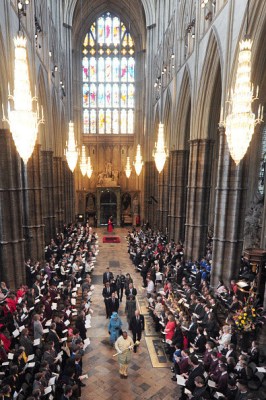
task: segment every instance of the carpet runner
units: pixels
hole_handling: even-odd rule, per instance
[[[103,236],[103,243],[120,243],[120,237],[114,236]]]

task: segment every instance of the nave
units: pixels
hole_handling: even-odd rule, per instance
[[[106,319],[104,302],[102,295],[102,276],[108,265],[115,277],[121,268],[123,274],[130,273],[138,293],[137,298],[145,297],[145,291],[142,287],[142,280],[139,274],[136,272],[127,252],[127,242],[125,237],[128,231],[126,228],[115,228],[114,236],[120,236],[121,242],[112,244],[106,243],[102,243],[102,239],[106,232],[106,228],[96,229],[99,237],[99,253],[97,257],[97,262],[92,277],[92,281],[95,287],[93,295],[91,307],[93,311],[91,327],[87,332],[91,342],[88,353],[83,357],[83,369],[84,373],[88,373],[89,377],[86,381],[86,387],[83,388],[81,399],[86,400],[92,399],[107,400],[114,398],[117,400],[140,400],[144,399],[161,400],[168,400],[178,398],[179,390],[175,382],[171,381],[171,373],[169,368],[153,368],[148,350],[146,344],[145,335],[142,335],[141,344],[136,354],[133,354],[129,369],[129,375],[127,380],[123,380],[119,377],[117,360],[112,355],[116,352],[109,344],[108,328],[109,320]],[[123,329],[128,327],[125,315],[125,303],[126,299],[124,294],[123,300],[120,304],[119,311],[123,324]]]

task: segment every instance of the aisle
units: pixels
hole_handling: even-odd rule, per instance
[[[99,238],[99,252],[93,275],[93,283],[95,286],[92,305],[93,312],[92,321],[92,327],[87,331],[91,341],[88,352],[83,359],[83,370],[85,374],[88,370],[89,379],[86,380],[86,387],[83,388],[81,399],[84,400],[94,399],[105,400],[140,400],[144,399],[161,400],[178,399],[178,390],[176,384],[171,381],[171,373],[168,368],[153,368],[151,362],[144,337],[142,338],[140,346],[137,353],[133,355],[129,370],[129,375],[127,380],[120,379],[118,371],[118,367],[117,360],[112,357],[114,351],[109,344],[108,326],[109,320],[106,319],[105,310],[102,294],[102,276],[108,265],[112,271],[116,276],[120,268],[125,275],[129,271],[134,281],[134,285],[137,289],[140,295],[144,290],[141,285],[142,281],[140,275],[134,272],[133,266],[127,252],[127,243],[125,237],[128,231],[128,228],[116,228],[114,234],[120,237],[122,243],[117,243],[111,244],[102,242],[102,238],[106,233],[106,229],[100,227],[97,231]],[[120,305],[119,313],[123,322],[123,328],[128,328],[124,312],[125,306],[125,297],[123,297],[123,301]]]

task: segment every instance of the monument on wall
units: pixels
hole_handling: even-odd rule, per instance
[[[119,186],[119,173],[117,170],[113,170],[111,162],[106,162],[105,165],[105,170],[99,173],[98,176],[98,182],[97,186],[100,187],[115,187]]]

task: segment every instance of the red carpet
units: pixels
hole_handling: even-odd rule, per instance
[[[120,243],[120,238],[116,236],[104,236],[103,239],[103,243]]]

